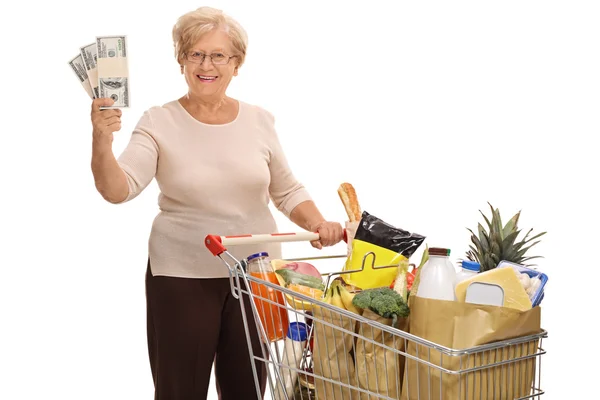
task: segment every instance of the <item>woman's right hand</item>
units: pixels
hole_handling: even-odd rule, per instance
[[[112,134],[121,129],[121,119],[122,111],[119,109],[109,109],[101,110],[100,107],[112,106],[115,102],[109,98],[99,98],[93,100],[92,104],[91,117],[93,128],[93,136],[97,139],[112,139]]]
[[[113,132],[121,130],[121,117],[122,113],[121,109],[107,109],[101,110],[100,107],[112,106],[115,102],[109,98],[99,98],[92,101],[91,119],[93,127],[92,154],[92,160],[91,165],[95,183],[97,189],[104,199],[112,203],[119,203],[127,199],[129,191],[127,177],[115,158],[112,150]]]

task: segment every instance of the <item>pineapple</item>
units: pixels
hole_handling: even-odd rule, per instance
[[[494,209],[492,205],[489,203],[492,213],[492,217],[491,221],[480,211],[483,216],[488,227],[487,232],[480,222],[478,225],[478,236],[472,230],[467,228],[471,234],[471,240],[473,244],[469,246],[470,250],[466,254],[467,260],[479,262],[481,266],[481,272],[487,271],[493,269],[503,260],[527,266],[533,265],[523,263],[536,258],[541,258],[541,256],[526,256],[527,251],[540,242],[540,239],[526,246],[529,243],[545,234],[545,232],[529,237],[534,229],[530,229],[522,240],[516,241],[520,231],[517,227],[520,211],[510,219],[504,227],[502,224],[500,213],[498,209]]]

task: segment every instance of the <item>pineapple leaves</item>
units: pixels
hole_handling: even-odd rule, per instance
[[[498,208],[494,209],[492,205],[488,202],[492,211],[492,222],[491,220],[492,230],[490,234],[491,237],[493,232],[497,232],[502,240],[502,223],[499,211]]]
[[[496,265],[494,263],[489,253],[485,253],[484,256],[483,262],[481,265],[481,269],[485,271],[495,268]]]
[[[471,261],[475,261],[481,263],[481,262],[478,255],[479,253],[473,245],[469,245],[470,250],[467,253],[467,258]]]
[[[531,248],[540,242],[539,238],[547,232],[538,233],[532,236],[533,228],[528,230],[524,238],[520,240],[518,238],[522,230],[518,228],[521,211],[519,211],[503,226],[499,209],[494,207],[488,202],[491,212],[491,219],[480,210],[479,211],[485,221],[487,228],[479,222],[477,226],[477,235],[469,228],[466,229],[471,233],[471,240],[472,244],[466,254],[469,260],[479,262],[481,266],[481,271],[485,271],[495,268],[500,261],[504,260],[517,263],[522,264],[526,261],[544,257],[538,256],[531,256],[527,255]]]
[[[516,255],[517,250],[515,249],[514,242],[521,231],[517,229],[517,231],[512,232],[506,236],[502,242],[502,255],[504,259],[513,259]]]
[[[479,247],[484,251],[489,251],[490,247],[490,239],[481,224],[478,224],[478,229],[480,245]]]
[[[518,213],[514,215],[504,227],[503,230],[503,236],[504,238],[508,237],[509,234],[516,231],[517,223],[518,225],[518,221],[520,214],[520,210]]]
[[[491,223],[485,214],[480,210],[479,211],[485,220],[488,226],[488,228],[491,232],[492,228],[492,224]]]
[[[498,243],[501,243],[501,238],[500,238],[498,233],[494,232],[493,232],[490,237],[490,251],[492,255],[499,255],[501,252],[500,244]]]
[[[541,242],[538,240],[530,245],[518,251],[516,256],[517,256],[518,259],[522,259],[528,250],[537,244]]]

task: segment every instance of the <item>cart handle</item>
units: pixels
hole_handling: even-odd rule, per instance
[[[208,249],[214,256],[218,256],[227,250],[226,246],[244,245],[253,244],[258,244],[274,242],[289,242],[310,241],[319,240],[319,233],[313,232],[292,232],[290,233],[253,234],[227,236],[211,235],[207,235],[205,239],[205,244]],[[344,236],[342,240],[347,241],[347,234],[345,228],[343,232]]]

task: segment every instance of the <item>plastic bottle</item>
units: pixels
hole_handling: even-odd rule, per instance
[[[456,276],[455,285],[462,281],[470,278],[478,274],[480,270],[480,264],[477,262],[466,260],[462,261],[462,268],[457,272]]]
[[[282,292],[274,289],[260,282],[251,281],[251,290],[257,310],[263,326],[270,342],[280,340],[284,338],[289,324],[289,318]],[[279,282],[269,260],[268,253],[262,252],[250,255],[247,259],[247,273],[251,276],[274,284],[279,286]],[[265,300],[270,300],[276,304],[273,304]]]
[[[291,368],[280,367],[280,374],[285,386],[285,390],[289,399],[293,399],[294,390],[298,379],[298,372],[294,369],[300,369],[302,358],[308,335],[308,326],[302,322],[292,322],[289,326],[288,332],[284,344],[282,364]],[[277,400],[282,400],[286,398],[283,394],[281,382],[277,378],[276,390],[277,396]]]
[[[429,259],[423,266],[420,275],[420,280],[416,296],[426,298],[441,300],[454,301],[455,297],[454,289],[456,277],[456,270],[449,258],[450,253],[450,249],[444,248],[437,248],[433,247],[429,249]]]

